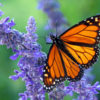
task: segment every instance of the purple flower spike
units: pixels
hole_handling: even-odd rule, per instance
[[[51,93],[50,91],[49,96],[50,100],[52,99],[53,100],[63,100],[64,98],[65,95],[66,97],[66,92],[64,83],[62,83],[58,85],[57,88],[55,88]]]
[[[8,20],[9,22],[9,17],[7,17],[5,18],[0,20],[0,44],[3,45],[7,45],[7,48],[12,48],[13,50],[17,50],[16,49],[20,43],[21,43],[23,38],[21,33],[19,31],[12,29],[12,25],[13,27],[15,25],[12,19],[9,23]]]
[[[3,18],[3,23],[8,24],[8,20],[11,18],[7,17],[4,19]],[[10,27],[10,26],[9,25],[9,27]]]
[[[70,94],[71,91],[71,93],[75,92],[80,95],[77,97],[79,98],[73,100],[97,100],[96,95],[94,95],[99,93],[96,91],[100,90],[100,87],[99,82],[97,82],[92,86],[93,85],[89,84],[90,80],[88,82],[89,77],[89,75],[87,79],[84,78],[87,76],[84,76],[80,81],[76,82],[72,82],[68,85],[70,86],[65,87],[67,88],[65,89],[67,94]],[[90,71],[89,69],[88,71]],[[91,77],[90,78],[91,80]]]
[[[22,71],[21,72],[16,70],[14,71],[16,74],[17,75],[13,75],[8,78],[11,78],[12,80],[16,80],[20,78],[21,77],[22,79],[25,75],[25,73],[26,72]]]
[[[0,18],[4,13],[1,9],[0,12]],[[3,6],[1,2],[0,4],[1,8]]]
[[[36,32],[36,25],[35,20],[31,15],[28,22],[28,26],[26,28],[27,32],[31,34]]]
[[[22,56],[19,61],[18,65],[21,71],[17,71],[16,69],[15,73],[17,74],[9,77],[15,80],[19,78],[23,78],[21,79],[25,82],[26,86],[26,91],[23,93],[19,95],[21,96],[20,100],[27,100],[29,98],[32,100],[45,100],[45,92],[44,92],[42,84],[40,83],[41,81],[42,69],[44,66],[45,61],[46,57],[46,54],[42,52],[41,51],[41,47],[37,42],[37,34],[33,33],[36,31],[35,21],[33,17],[30,17],[28,23],[28,25],[26,29],[27,29],[27,34],[19,35],[21,40],[20,42],[19,40],[18,46],[18,50],[14,49],[13,51],[17,54],[15,54],[9,58],[13,59],[11,60],[15,60],[18,56]]]
[[[40,1],[38,7],[40,9],[44,11],[42,12],[46,12],[45,13],[48,17],[49,18],[48,23],[45,28],[46,30],[49,29],[53,30],[54,32],[56,29],[56,34],[59,35],[63,32],[66,30],[64,29],[67,29],[68,22],[67,22],[59,8],[60,8],[60,6],[58,2],[57,1],[59,0],[48,0],[50,1],[46,0],[38,0]]]
[[[70,94],[68,95],[73,96],[73,87],[72,86],[68,86],[64,89],[66,90],[66,94]]]
[[[14,20],[13,18],[8,24],[11,28],[12,27],[15,25]]]
[[[32,100],[45,100],[45,93],[43,89],[43,87],[41,83],[42,67],[43,69],[46,57],[46,54],[43,52],[41,52],[41,47],[37,42],[38,36],[33,32],[36,32],[36,24],[34,19],[32,16],[29,18],[28,25],[26,28],[27,32],[28,33],[24,34],[12,28],[15,24],[13,20],[9,21],[9,17],[6,18],[1,20],[0,23],[0,44],[2,45],[6,45],[8,49],[9,48],[13,48],[12,49],[15,54],[14,55],[10,57],[10,59],[15,60],[16,60],[18,56],[22,56],[21,57],[18,64],[20,71],[16,70],[14,71],[16,75],[13,75],[8,78],[10,78],[14,80],[16,80],[20,78],[25,82],[26,86],[26,90],[25,92],[20,94],[20,96],[21,96],[19,100],[27,100],[29,97]]]
[[[15,80],[19,79],[19,77],[15,75],[8,77],[13,80]]]

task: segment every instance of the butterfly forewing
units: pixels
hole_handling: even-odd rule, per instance
[[[55,84],[60,82],[60,78],[61,80],[64,79],[66,75],[65,76],[65,71],[64,71],[62,62],[60,57],[59,52],[56,45],[54,44],[53,44],[51,49],[48,55],[47,63],[45,67],[44,68],[43,78],[44,84],[44,88],[48,91],[52,90],[52,89],[55,85]]]
[[[83,68],[90,68],[88,67],[92,66],[93,63],[96,62],[99,54],[98,44],[100,43],[100,15],[99,15],[97,16],[96,16],[89,18],[84,21],[83,21],[76,25],[71,28],[65,32],[60,36],[60,38],[63,42],[66,48],[71,54],[82,67],[83,65]]]

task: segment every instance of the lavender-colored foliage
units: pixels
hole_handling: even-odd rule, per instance
[[[0,9],[0,15],[1,17],[4,13],[4,11],[3,13]]]
[[[14,29],[12,29],[12,26],[16,25],[15,24],[13,20],[9,21],[9,17],[6,18],[1,20],[0,23],[0,44],[2,45],[6,45],[8,49],[9,48],[13,48],[12,49],[15,54],[9,58],[13,59],[11,60],[16,60],[18,56],[21,56],[20,61],[19,59],[18,65],[20,69],[20,71],[17,70],[13,71],[17,74],[15,75],[10,76],[11,79],[16,80],[20,78],[25,82],[26,87],[26,91],[24,93],[20,93],[19,96],[21,96],[20,100],[27,100],[29,97],[31,100],[35,100],[35,99],[39,100],[43,100],[45,97],[43,88],[41,83],[41,79],[40,78],[42,74],[42,70],[44,63],[44,62],[46,58],[46,54],[42,52],[41,51],[41,47],[37,42],[38,37],[36,33],[35,35],[36,28],[36,24],[34,18],[32,17],[29,18],[28,25],[26,28],[28,33],[24,34]]]
[[[60,10],[60,6],[58,2],[58,0],[39,0],[38,8],[42,10],[48,17],[48,22],[45,28],[47,30],[51,30],[49,29],[53,30],[53,33],[55,33],[54,29],[55,30],[56,30],[58,36],[65,31],[65,27],[66,29],[68,24],[69,26],[69,24],[65,18],[64,17],[61,11]]]
[[[67,88],[66,86],[67,93],[69,92],[70,93],[70,88],[71,90],[72,91],[78,93],[79,95],[77,99],[78,100],[96,100],[93,98],[96,98],[95,94],[98,94],[97,90],[100,90],[100,87],[99,82],[97,82],[93,85],[92,86],[89,82],[88,84],[88,79],[87,81],[85,77],[84,77],[80,80],[82,81],[75,82],[71,82]],[[69,90],[68,90],[68,89],[69,89]]]
[[[1,2],[0,4],[1,8],[3,5]]]
[[[16,49],[16,48],[19,43],[20,41],[21,43],[21,33],[19,36],[19,32],[16,30],[11,29],[15,24],[13,20],[12,20],[9,22],[8,23],[9,17],[5,18],[0,20],[0,44],[3,45],[7,45],[7,48],[12,48],[13,50]]]
[[[44,62],[46,58],[46,54],[42,52],[41,53],[41,48],[39,44],[38,45],[37,40],[38,36],[35,33],[36,30],[35,21],[33,17],[30,17],[28,22],[28,26],[26,27],[27,31],[27,34],[23,34],[22,39],[23,37],[23,40],[21,44],[19,45],[19,49],[18,54],[22,56],[18,64],[19,67],[21,71],[19,73],[17,70],[17,74],[15,78],[15,75],[10,77],[11,78],[15,80],[16,78],[17,76],[17,78],[21,77],[23,81],[25,81],[26,86],[26,90],[24,93],[18,94],[22,97],[19,99],[25,100],[23,99],[27,100],[27,98],[30,98],[32,100],[41,100],[45,98],[45,97],[42,85],[40,82],[41,82],[41,79],[40,78],[42,74],[42,70],[44,63]],[[14,56],[15,58],[15,55]]]
[[[0,18],[4,13],[0,8]],[[1,6],[3,6],[1,2],[0,5]]]

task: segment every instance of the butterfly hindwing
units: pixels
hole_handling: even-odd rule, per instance
[[[93,46],[90,47],[89,45],[89,47],[84,45],[84,46],[75,45],[64,42],[66,48],[70,53],[76,60],[83,68],[90,68],[88,67],[92,66],[92,64],[96,62],[99,54],[99,47],[96,45],[92,47]]]
[[[79,66],[76,62],[71,59],[72,58],[68,56],[64,51],[60,50],[59,49],[60,52],[58,53],[60,53],[63,65],[63,69],[64,68],[67,75],[65,76],[67,76],[67,80],[74,82],[80,80],[83,75],[83,68],[82,70],[81,66]]]

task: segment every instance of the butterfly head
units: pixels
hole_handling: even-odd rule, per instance
[[[56,42],[57,38],[58,37],[53,34],[50,34],[50,37],[53,42]]]

